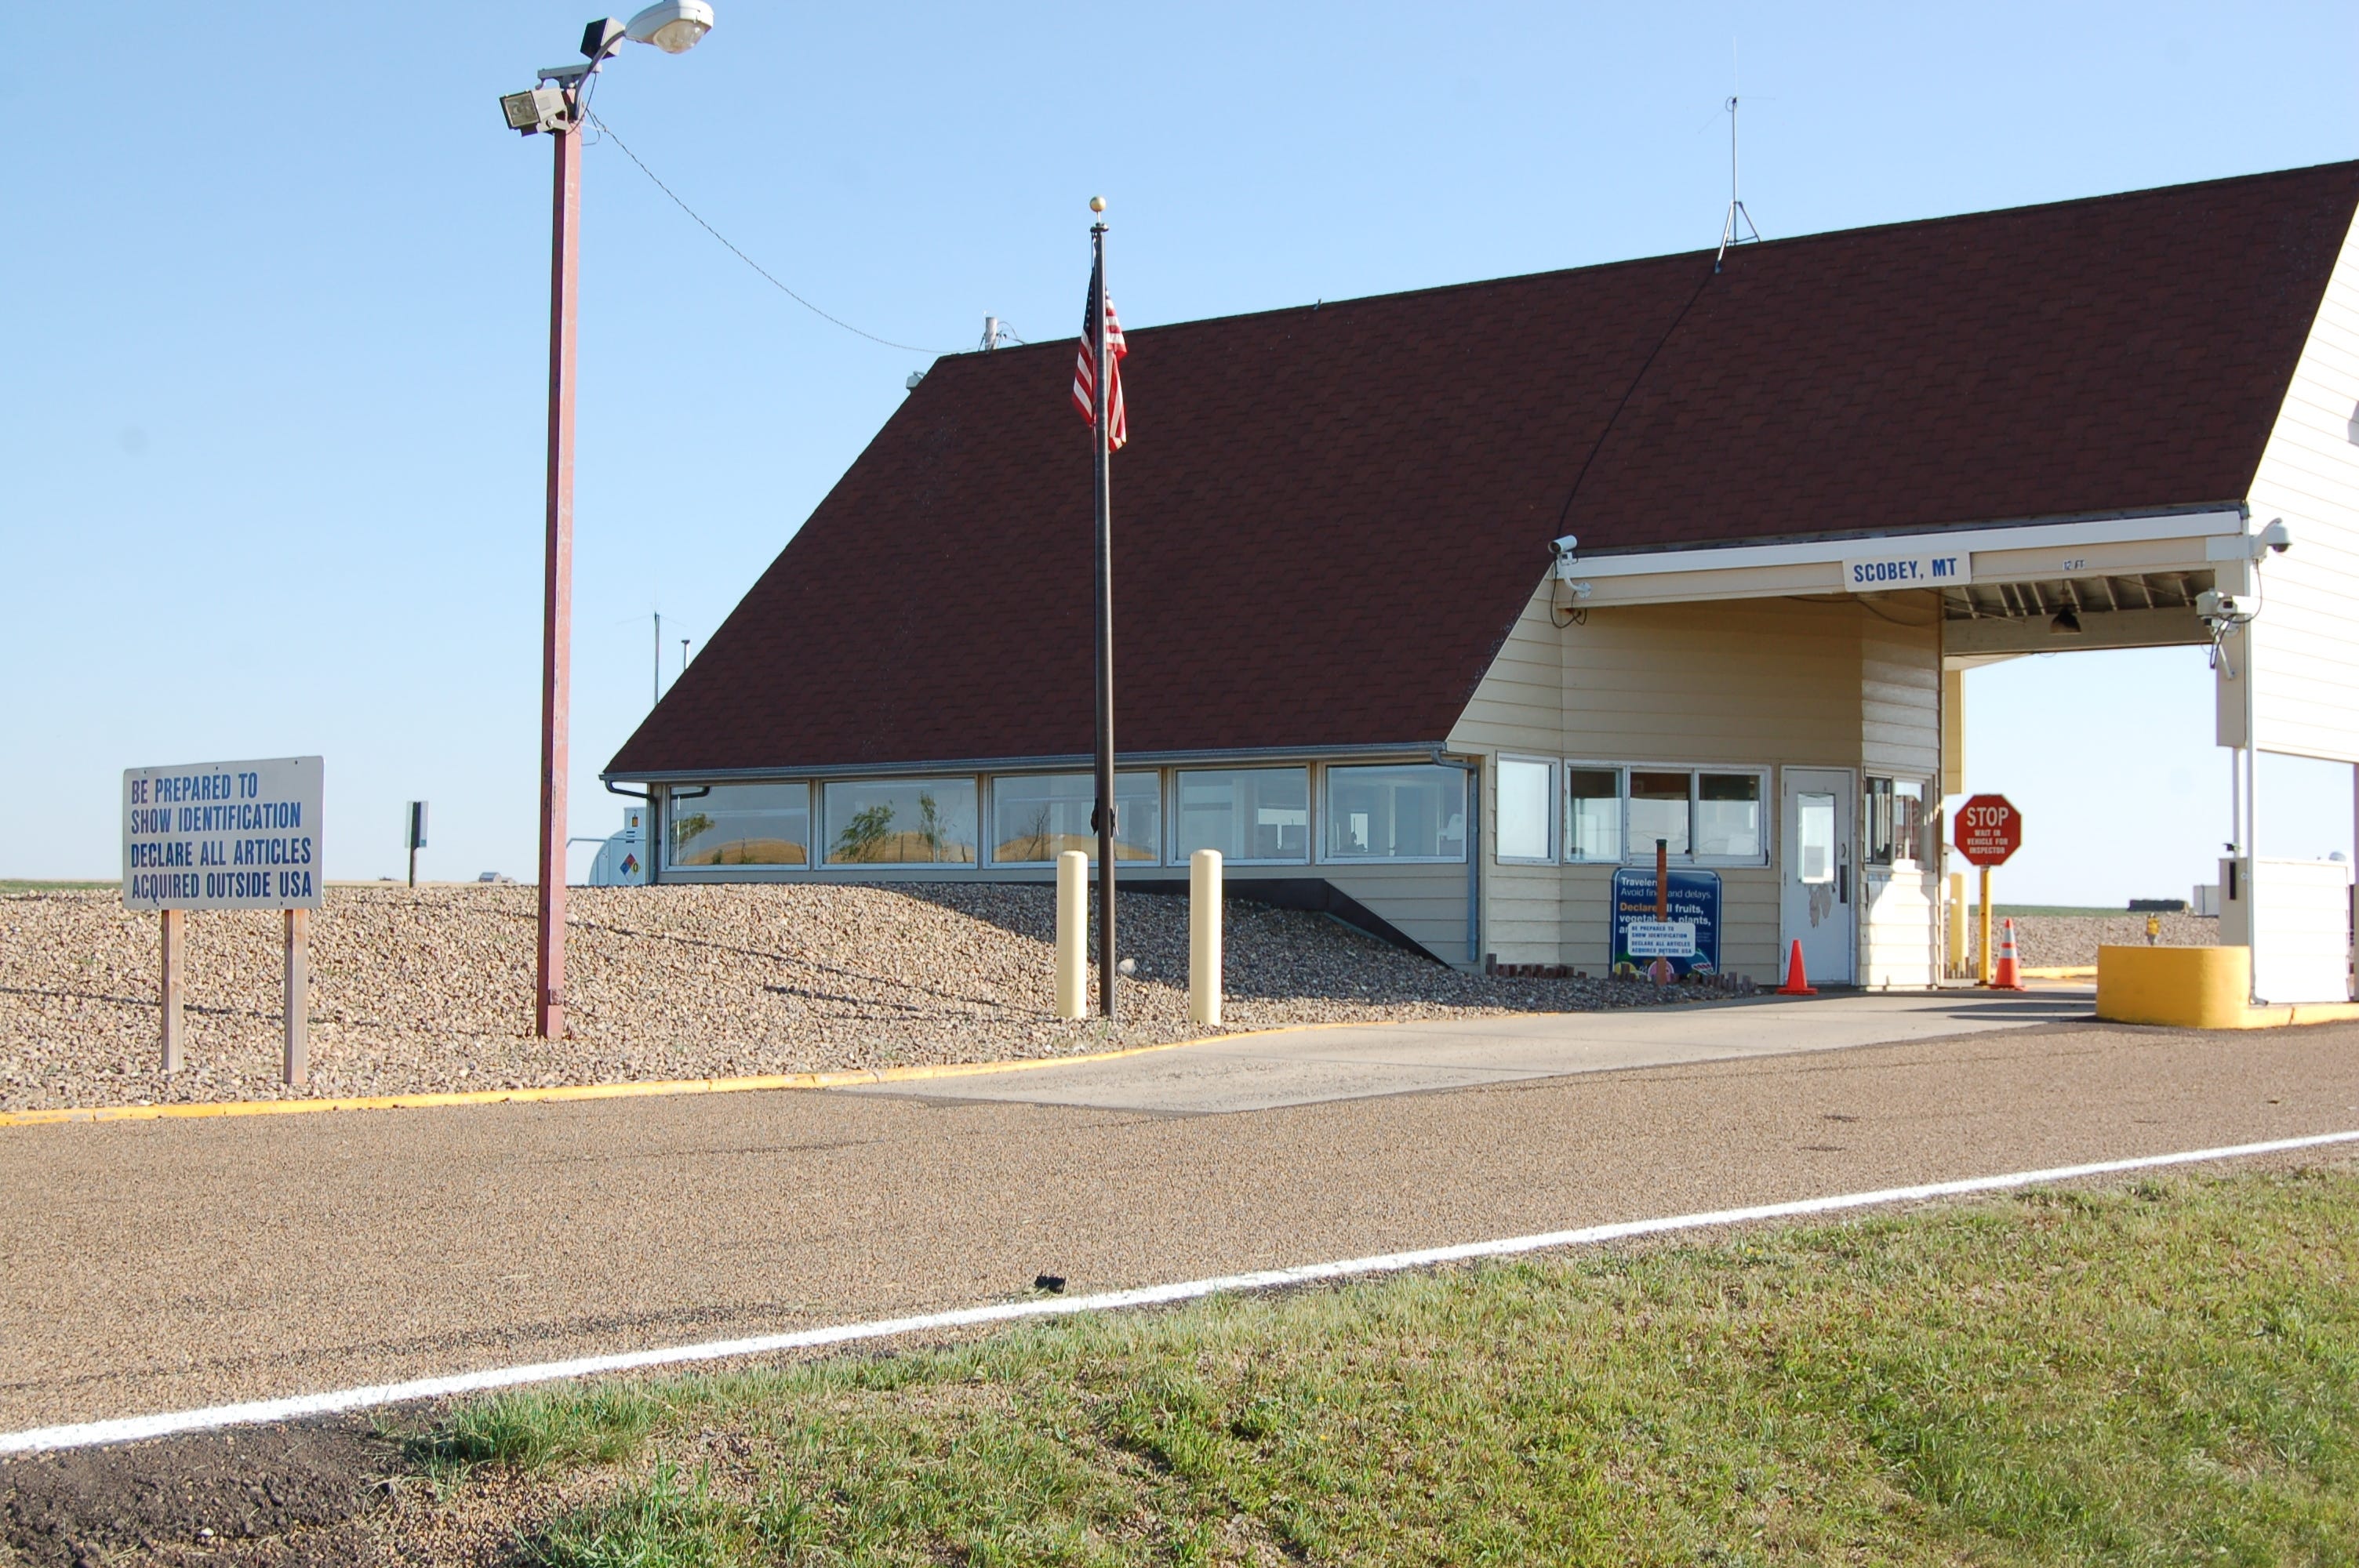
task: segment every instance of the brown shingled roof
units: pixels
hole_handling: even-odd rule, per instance
[[[1437,742],[1447,735],[1548,565],[1547,540],[1575,532],[1584,555],[2235,502],[2245,493],[2359,198],[2359,163],[1746,245],[1714,276],[1708,252],[1134,330],[1124,374],[1134,439],[1114,460],[1118,737],[1123,752]],[[940,360],[609,765],[619,775],[1083,754],[1092,745],[1090,440],[1068,400],[1071,341]]]

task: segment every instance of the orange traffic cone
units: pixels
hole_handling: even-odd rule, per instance
[[[1779,987],[1777,995],[1812,996],[1818,994],[1808,981],[1801,943],[1797,937],[1792,943],[1784,983]]]
[[[1995,976],[1991,989],[2027,990],[2019,971],[2017,942],[2012,918],[2002,922],[2002,934],[1996,949]]]

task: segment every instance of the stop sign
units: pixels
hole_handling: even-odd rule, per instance
[[[1983,868],[2004,864],[2022,845],[2022,815],[2002,795],[1979,794],[1968,799],[1956,812],[1953,839],[1956,848],[1969,862]]]

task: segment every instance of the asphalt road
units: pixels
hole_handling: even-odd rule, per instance
[[[1020,1293],[1044,1271],[1089,1291],[1621,1219],[2359,1127],[2359,1024],[2228,1035],[2039,1023],[1963,1037],[1610,1072],[1214,1116],[981,1100],[805,1093],[0,1129],[0,1431],[964,1305]]]

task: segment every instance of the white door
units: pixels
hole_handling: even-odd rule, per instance
[[[1856,882],[1854,827],[1857,782],[1850,769],[1782,769],[1781,933],[1777,968],[1782,981],[1794,940],[1800,941],[1808,979],[1812,985],[1854,983]]]

